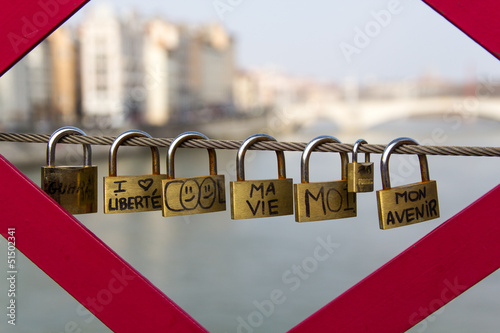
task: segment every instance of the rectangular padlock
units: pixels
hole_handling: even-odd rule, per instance
[[[416,183],[377,191],[378,210],[380,227],[382,229],[389,229],[409,225],[434,219],[440,216],[439,206],[436,181],[432,180]]]
[[[244,219],[268,217],[272,217],[293,214],[293,181],[290,177],[283,179],[260,180],[242,181],[234,181],[230,182],[231,209],[231,215],[232,219]]]
[[[347,181],[343,180],[338,181],[294,184],[295,200],[295,218],[296,222],[305,222],[355,217],[357,216],[356,193],[349,193],[347,187]]]
[[[374,188],[374,166],[372,162],[364,163],[351,162],[348,165],[347,179],[348,189],[349,192],[373,192]]]
[[[154,211],[162,209],[162,196],[161,192],[162,180],[166,178],[166,175],[143,175],[141,176],[120,176],[104,177],[104,213],[124,213],[135,212]]]
[[[80,129],[75,127],[67,126],[58,129],[50,136],[47,146],[47,166],[41,168],[41,187],[46,193],[63,207],[71,214],[76,214],[93,213],[97,212],[97,167],[92,165],[92,152],[91,145],[87,144],[83,144],[83,166],[55,166],[55,152],[57,143],[64,137],[68,135],[87,135]]]
[[[42,189],[70,213],[75,214],[93,213],[97,212],[97,166],[55,166],[42,167],[41,173],[42,185]]]
[[[225,180],[224,175],[209,175],[211,176],[191,177],[186,178],[162,179],[163,207],[163,216],[167,217],[224,211],[226,209],[225,190],[224,184]]]
[[[160,174],[159,149],[151,145],[153,173],[146,175],[122,176],[117,176],[116,162],[118,149],[121,144],[130,138],[139,137],[151,137],[148,133],[137,130],[130,130],[122,133],[116,138],[110,148],[109,161],[109,176],[105,177],[103,182],[104,188],[104,214],[119,213],[126,213],[152,211],[162,210],[162,180],[168,176]]]
[[[361,144],[367,144],[367,141],[363,139],[358,139],[355,143],[353,147],[353,159],[352,163],[348,163],[347,170],[348,191],[357,193],[358,192],[373,192],[374,185],[374,165],[370,161],[370,153],[365,153],[365,163],[358,163],[358,151]]]

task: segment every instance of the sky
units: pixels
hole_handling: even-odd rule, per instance
[[[364,80],[396,80],[419,77],[425,74],[432,74],[456,81],[467,81],[474,77],[484,80],[488,77],[500,78],[500,62],[489,53],[420,0],[335,0],[325,1],[271,0],[185,0],[181,1],[165,0],[93,0],[82,11],[81,16],[93,6],[106,1],[119,10],[133,8],[146,17],[159,16],[171,21],[195,23],[221,22],[236,39],[237,67],[245,69],[268,67],[277,69],[292,75],[310,77],[327,81],[340,81],[354,77]]]

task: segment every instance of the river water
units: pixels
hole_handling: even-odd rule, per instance
[[[358,194],[358,214],[355,218],[298,224],[292,216],[263,219],[232,221],[229,210],[222,212],[175,218],[163,218],[160,212],[103,215],[102,210],[102,192],[99,193],[99,213],[78,216],[80,221],[211,332],[284,332],[300,322],[415,242],[499,183],[500,158],[493,158],[429,156],[430,176],[438,182],[441,218],[412,226],[383,231],[379,229],[375,193]],[[6,317],[0,320],[0,332],[110,332],[108,328],[81,308],[77,302],[22,254],[18,254],[17,327],[8,326]],[[347,143],[363,137],[371,143],[386,143],[398,136],[409,136],[425,144],[498,146],[500,142],[500,124],[480,119],[469,121],[459,119],[402,119],[359,134],[337,133],[333,125],[322,121],[293,135],[276,136],[281,141],[308,141],[319,134],[332,134]],[[500,273],[496,272],[414,328],[409,332],[498,332],[500,325]],[[148,174],[151,169],[148,150],[143,148],[122,148],[118,160],[118,174]],[[176,157],[176,176],[181,177],[207,174],[208,159],[204,150],[178,150]],[[247,179],[276,178],[275,154],[271,152],[249,152],[246,161]],[[334,154],[314,153],[311,159],[311,181],[334,180],[340,178],[340,158]],[[416,182],[420,178],[415,157],[395,155],[391,160],[392,185]],[[235,178],[235,151],[217,151],[219,171],[226,175],[226,185]],[[296,183],[300,181],[300,153],[286,152],[287,174]],[[40,168],[44,161],[45,147],[40,145],[40,152],[33,155],[36,166],[22,166],[22,171],[39,184]],[[0,244],[0,270],[7,272],[6,261],[7,245],[4,239]],[[372,155],[376,168],[376,189],[381,189],[378,163],[381,155]],[[7,304],[7,286],[5,282],[0,284],[0,304]],[[107,172],[107,160],[97,160],[101,177]],[[165,150],[162,148],[162,173],[165,168]],[[59,155],[64,159],[65,148],[58,148]],[[149,304],[136,304],[141,308]],[[275,301],[271,308],[269,299]]]

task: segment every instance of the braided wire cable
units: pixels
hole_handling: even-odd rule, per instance
[[[393,153],[402,154],[419,154],[449,156],[467,156],[496,157],[500,156],[500,147],[455,146],[406,145],[396,149]],[[196,139],[184,142],[179,146],[186,148],[208,148],[232,150],[237,150],[243,141],[231,140],[202,140]],[[255,144],[250,147],[251,150],[292,151],[303,151],[307,143],[297,142],[283,142],[263,141]],[[92,136],[68,135],[61,139],[59,143],[74,144],[111,145],[116,137],[108,136]],[[50,134],[0,133],[0,141],[9,142],[42,143],[48,143]],[[122,145],[131,146],[147,146],[168,147],[174,138],[146,138],[138,137],[129,139]],[[315,151],[326,152],[352,152],[353,144],[341,143],[327,143],[318,147]],[[379,154],[383,153],[385,145],[379,144],[362,144],[358,151],[362,153],[368,153]]]

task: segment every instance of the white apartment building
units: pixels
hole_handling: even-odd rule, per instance
[[[211,24],[198,27],[179,26],[179,46],[171,53],[177,64],[177,88],[176,119],[182,121],[198,120],[202,117],[210,117],[222,112],[226,112],[225,108],[232,106],[233,83],[234,75],[234,62],[233,41],[224,28],[218,24]]]
[[[232,40],[223,27],[219,24],[210,24],[200,29],[201,48],[200,51],[201,70],[200,77],[200,99],[205,105],[224,106],[232,101],[232,86],[235,73],[234,66],[233,44]]]
[[[141,21],[132,13],[119,17],[115,14],[113,9],[106,5],[97,5],[83,21],[80,28],[80,36],[81,46],[80,50],[81,68],[82,109],[84,120],[92,119],[96,121],[109,121],[112,126],[117,127],[121,126],[129,119],[136,119],[142,110],[145,98],[144,90],[142,56],[142,37],[143,29]]]
[[[54,115],[52,111],[52,66],[51,52],[49,42],[46,40],[41,43],[0,78],[0,122],[3,128],[22,128],[29,129],[34,125],[44,130],[50,122],[54,120]]]

